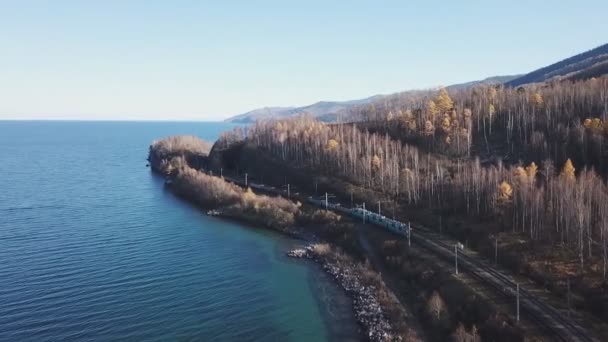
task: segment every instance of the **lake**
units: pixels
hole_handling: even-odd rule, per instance
[[[152,140],[175,134],[193,134],[212,141],[231,126],[225,123],[17,121],[0,121],[0,341],[297,341],[358,340],[359,334],[348,298],[316,264],[287,258],[284,252],[301,242],[261,229],[206,216],[201,211],[177,198],[164,188],[162,179],[152,174],[146,164],[148,147]]]

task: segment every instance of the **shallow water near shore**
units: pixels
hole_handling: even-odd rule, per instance
[[[294,341],[355,340],[359,337],[350,302],[342,290],[315,264],[286,257],[285,252],[301,242],[265,230],[207,216],[165,190],[162,180],[145,167],[148,147],[152,140],[175,134],[193,134],[212,140],[231,125],[215,123],[111,122],[0,122],[0,280],[0,341],[81,341],[138,340],[153,341],[182,340],[246,341],[263,340]]]

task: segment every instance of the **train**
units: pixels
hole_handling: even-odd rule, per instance
[[[358,218],[363,220],[363,222],[367,222],[384,228],[392,232],[403,236],[407,236],[409,232],[410,226],[404,223],[373,212],[362,208],[349,208],[341,206],[339,203],[332,203],[322,199],[317,199],[311,196],[312,197],[308,197],[308,201],[312,204],[348,215],[352,217]]]
[[[328,199],[318,199],[311,196],[307,198],[308,202],[317,206],[338,212],[352,217],[361,219],[365,222],[380,226],[396,234],[407,237],[410,232],[411,226],[402,222],[392,219],[371,211],[361,208],[350,208],[342,206],[340,203],[333,203],[326,200]],[[273,187],[254,183],[247,184],[252,188],[258,190],[275,192],[280,191]],[[236,180],[232,180],[238,184],[243,183]]]

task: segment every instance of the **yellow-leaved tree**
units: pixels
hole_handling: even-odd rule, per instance
[[[524,168],[520,166],[517,166],[514,171],[515,177],[520,183],[521,184],[527,184],[529,179],[527,174]]]
[[[532,161],[526,169],[525,168],[528,177],[531,182],[534,182],[538,169],[537,165],[533,162]]]
[[[488,113],[491,118],[495,113],[496,112],[495,108],[493,104],[490,104],[488,109]]]
[[[458,111],[457,113],[456,109],[452,109],[450,117],[451,117],[452,121],[457,121],[459,116],[458,115]]]
[[[327,143],[326,148],[329,151],[333,151],[337,150],[337,149],[339,145],[338,141],[334,139],[329,139]]]
[[[561,174],[562,177],[569,181],[571,181],[575,180],[575,169],[570,159],[567,159],[562,169]]]
[[[447,114],[445,114],[442,121],[441,126],[442,124],[442,128],[445,133],[449,133],[451,125],[451,123],[450,116]]]
[[[535,106],[539,106],[539,107],[543,105],[544,104],[544,100],[541,94],[537,92],[533,94],[533,99],[532,99]]]
[[[375,154],[372,158],[371,163],[372,169],[375,170],[379,170],[381,165],[381,158],[376,155]]]
[[[586,128],[591,128],[592,120],[590,118],[586,118],[583,123],[583,126]]]
[[[440,89],[440,90],[435,102],[436,102],[437,108],[440,114],[441,113],[445,113],[451,111],[453,108],[453,102],[445,88]]]
[[[511,185],[505,181],[503,181],[499,186],[499,199],[503,201],[508,201],[510,200],[512,196],[513,190]]]
[[[521,184],[533,184],[537,173],[538,168],[536,164],[532,162],[525,168],[521,166],[515,168],[515,177],[520,183]]]
[[[241,201],[244,203],[256,203],[255,198],[256,200],[256,195],[249,186],[246,190],[243,194],[241,198]],[[253,206],[257,208],[255,205]]]
[[[410,168],[405,168],[401,170],[401,174],[404,179],[407,179],[412,178],[413,180],[413,175],[414,175]]]

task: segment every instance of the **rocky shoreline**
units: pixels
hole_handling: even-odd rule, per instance
[[[315,234],[301,228],[294,218],[298,218],[292,207],[293,205],[299,213],[299,202],[296,207],[289,201],[289,206],[277,200],[245,191],[236,191],[235,186],[220,178],[205,174],[199,170],[208,163],[207,156],[202,154],[185,154],[182,150],[190,144],[204,145],[190,137],[183,141],[174,136],[151,144],[148,160],[152,171],[165,177],[166,184],[178,196],[200,207],[209,216],[233,220],[254,226],[262,226],[312,245],[305,248],[292,250],[287,255],[296,258],[307,258],[319,263],[346,292],[352,301],[356,320],[362,326],[368,341],[398,341],[402,340],[395,328],[396,324],[391,324],[379,300],[379,290],[373,282],[365,281],[360,268],[347,256],[337,258],[335,253],[320,253],[314,242],[319,240]],[[279,220],[269,214],[276,214],[276,207],[283,210],[277,214],[292,215],[290,220]],[[265,208],[265,216],[259,217],[258,208]],[[242,208],[244,202],[252,202],[250,207]],[[215,189],[216,193],[206,194],[207,189]],[[225,201],[218,200],[218,196]],[[244,211],[252,208],[256,210]],[[192,162],[195,168],[190,167]],[[233,199],[238,196],[238,201]]]
[[[287,255],[294,258],[305,258],[310,259],[322,265],[323,270],[330,274],[334,279],[346,292],[352,300],[355,314],[357,320],[365,330],[366,334],[370,341],[401,341],[402,339],[393,333],[393,329],[385,315],[377,298],[375,286],[365,286],[358,274],[353,268],[340,265],[317,253],[311,245],[304,248],[299,248],[289,251]]]

